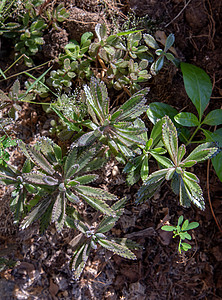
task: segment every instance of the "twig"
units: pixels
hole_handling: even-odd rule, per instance
[[[179,17],[189,4],[191,1],[192,0],[189,0],[185,5],[181,11],[175,16],[173,20],[172,20],[167,24],[165,25],[165,29],[167,27]]]
[[[213,210],[213,209],[210,196],[209,180],[209,172],[210,164],[210,160],[208,160],[207,169],[207,189],[208,199],[211,211],[211,212],[216,223],[218,228],[220,231],[221,233],[222,231],[222,229],[217,219]]]

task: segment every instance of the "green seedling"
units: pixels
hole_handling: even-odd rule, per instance
[[[161,229],[165,231],[172,231],[174,235],[173,234],[173,238],[177,238],[175,237],[179,236],[180,240],[179,239],[178,252],[181,254],[182,251],[187,251],[192,248],[192,246],[184,241],[185,240],[190,240],[192,239],[190,234],[187,231],[197,228],[199,225],[199,223],[197,222],[193,222],[189,223],[188,219],[183,222],[184,219],[183,216],[180,216],[178,220],[178,222],[177,226],[167,225],[162,226]]]

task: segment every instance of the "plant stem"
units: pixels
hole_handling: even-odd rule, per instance
[[[196,129],[188,141],[186,145],[186,146],[190,144],[192,140],[200,128],[201,127],[201,123]]]
[[[45,62],[42,64],[38,66],[36,66],[27,70],[25,70],[19,73],[17,73],[8,77],[5,79],[0,80],[0,82],[1,82],[8,79],[15,77],[24,73],[28,71],[30,71],[41,67],[47,64],[52,61],[54,60],[50,60],[50,61]],[[4,72],[5,73],[7,70]]]
[[[14,61],[4,72],[4,74],[9,70],[11,69],[13,65],[14,65],[24,56],[26,55],[24,54],[22,54],[19,58]],[[6,77],[6,79],[7,79],[7,78]]]

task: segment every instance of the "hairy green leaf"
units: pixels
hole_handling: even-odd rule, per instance
[[[178,143],[178,140],[176,128],[168,116],[164,117],[164,122],[162,126],[162,136],[164,144],[174,163],[177,164]]]
[[[185,163],[188,161],[192,160],[198,162],[200,162],[210,158],[215,154],[218,152],[218,147],[214,147],[214,144],[209,142],[205,143],[204,143],[195,148],[185,160],[183,160],[183,163]]]
[[[98,243],[103,247],[125,258],[135,260],[136,258],[135,254],[129,250],[126,246],[118,244],[113,241],[102,239],[98,239]]]
[[[115,213],[102,199],[95,198],[88,196],[79,193],[79,196],[84,200],[91,206],[97,210],[98,210],[105,214],[109,216],[114,216],[114,218],[116,214]]]
[[[55,172],[52,166],[45,157],[45,156],[35,149],[35,148],[28,145],[26,145],[26,149],[27,149],[29,155],[34,163],[35,164],[39,167],[43,169],[46,172],[51,175],[53,175]]]

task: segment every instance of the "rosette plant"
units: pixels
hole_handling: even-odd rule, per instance
[[[78,205],[83,201],[108,216],[116,216],[114,210],[105,202],[115,200],[117,197],[102,189],[89,186],[87,185],[97,179],[98,175],[87,173],[101,167],[105,160],[100,157],[95,158],[98,148],[93,148],[87,150],[74,147],[69,151],[68,155],[64,157],[60,147],[48,138],[43,138],[34,146],[27,145],[20,141],[18,143],[19,147],[28,159],[25,164],[21,172],[9,165],[5,168],[1,169],[0,175],[0,179],[2,183],[14,185],[14,190],[12,194],[12,200],[11,204],[17,217],[24,214],[24,205],[30,210],[22,222],[20,227],[23,229],[27,227],[34,221],[40,219],[41,231],[45,229],[50,221],[55,223],[57,231],[61,232],[65,222],[66,216],[66,210],[68,205],[74,206],[78,211]],[[27,196],[30,193],[35,196],[29,202]]]
[[[191,167],[198,163],[210,158],[218,153],[219,149],[214,143],[207,142],[202,144],[197,147],[184,159],[184,156],[186,152],[186,148],[184,144],[178,147],[178,137],[176,128],[171,120],[165,115],[162,127],[162,139],[165,147],[170,157],[170,158],[151,152],[151,154],[157,161],[160,165],[161,169],[149,175],[143,185],[139,190],[137,194],[137,201],[140,202],[151,197],[162,183],[164,180],[171,181],[171,187],[175,194],[179,195],[181,205],[188,207],[193,203],[198,207],[203,210],[205,207],[203,192],[200,186],[198,177],[193,173],[186,171],[186,168]]]
[[[138,148],[138,145],[145,145],[145,141],[140,137],[141,133],[146,132],[146,128],[135,123],[135,121],[141,114],[147,110],[146,100],[145,96],[149,90],[143,89],[136,93],[115,111],[110,111],[110,102],[105,84],[98,79],[92,77],[89,85],[84,85],[84,90],[89,113],[92,119],[86,126],[91,130],[81,136],[75,144],[79,146],[87,146],[92,145],[95,141],[99,141],[103,144],[106,145],[117,158],[122,159],[131,157],[135,155],[133,148]]]
[[[75,237],[76,244],[73,257],[71,263],[71,267],[74,272],[74,274],[77,279],[79,278],[88,259],[91,250],[96,249],[100,246],[114,253],[119,255],[124,258],[135,260],[137,256],[129,249],[137,249],[140,247],[136,243],[128,239],[124,238],[123,239],[117,238],[107,237],[105,234],[113,228],[116,223],[123,213],[124,209],[123,207],[127,200],[126,196],[112,205],[111,209],[115,212],[116,216],[104,216],[100,223],[95,226],[91,226],[85,222],[81,221],[79,216],[75,213],[72,214],[72,218],[67,216],[67,225],[80,231],[79,235]]]

